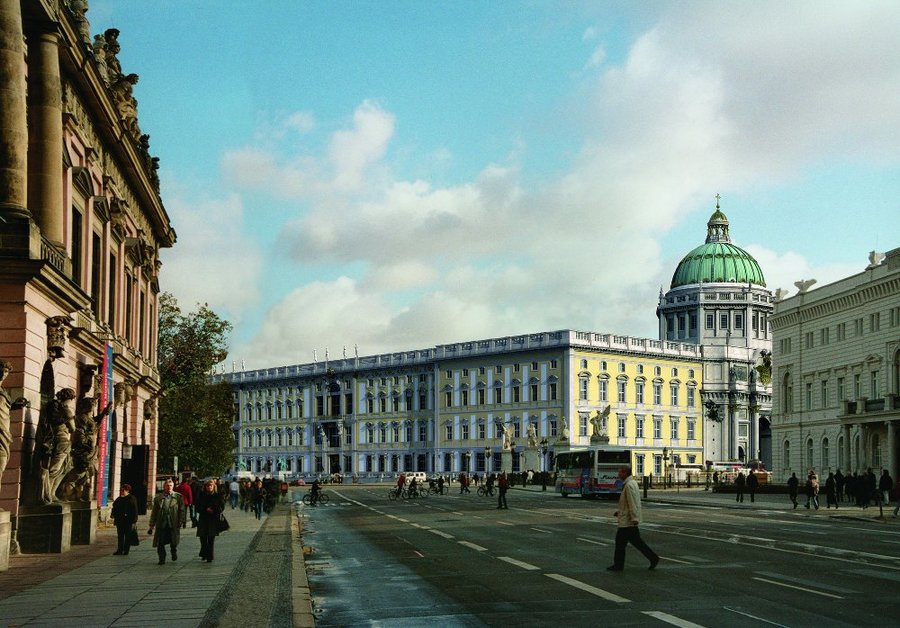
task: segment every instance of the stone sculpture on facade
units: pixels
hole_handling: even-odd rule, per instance
[[[591,442],[609,442],[608,432],[607,431],[608,419],[611,409],[611,405],[607,405],[605,409],[601,412],[598,411],[597,413],[590,421],[592,425],[592,429]]]
[[[527,430],[527,440],[529,448],[534,449],[537,447],[537,434],[535,424],[529,422]]]
[[[98,34],[95,37],[92,45],[94,57],[97,65],[98,72],[105,83],[108,85],[109,83],[108,71],[106,59],[106,51],[107,47],[106,40],[103,36]]]
[[[511,423],[501,423],[500,426],[502,430],[503,434],[503,439],[502,450],[510,450],[513,445],[513,436],[514,432],[513,427]]]
[[[11,445],[12,437],[10,421],[11,411],[30,405],[23,396],[13,400],[7,389],[2,387],[3,382],[12,370],[11,363],[5,360],[0,360],[0,486],[2,486],[2,476],[8,463],[11,451]]]
[[[561,442],[568,442],[569,438],[569,430],[567,420],[565,416],[562,416],[560,420],[559,439],[557,439]]]
[[[763,349],[760,354],[761,363],[755,367],[755,368],[759,375],[759,380],[762,385],[768,386],[771,381],[772,371],[772,365],[771,352]]]
[[[44,406],[35,437],[35,446],[34,455],[38,492],[38,502],[48,504],[57,501],[56,493],[66,475],[71,469],[71,441],[75,428],[75,422],[69,404],[75,397],[75,391],[70,388],[64,388],[56,393],[55,398]]]
[[[47,346],[48,354],[51,360],[62,358],[65,354],[65,347],[69,332],[72,326],[72,322],[69,316],[56,316],[46,319],[47,335]]]
[[[98,438],[100,424],[110,412],[112,407],[111,403],[95,415],[94,410],[97,401],[95,397],[84,396],[76,403],[75,426],[71,441],[71,469],[64,480],[63,495],[67,500],[90,501],[94,482],[98,468],[99,445]]]
[[[69,0],[68,5],[79,33],[83,42],[89,47],[91,46],[90,25],[86,15],[88,11],[88,0]]]

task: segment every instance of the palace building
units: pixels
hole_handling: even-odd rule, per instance
[[[449,474],[499,471],[505,449],[510,451],[511,471],[550,470],[555,452],[599,442],[632,448],[636,473],[647,475],[701,467],[709,460],[745,460],[767,455],[770,391],[761,374],[771,346],[768,320],[773,302],[756,260],[730,242],[728,221],[718,206],[707,226],[707,242],[689,253],[677,268],[669,292],[659,295],[659,340],[583,331],[561,330],[461,342],[401,352],[215,375],[214,381],[229,381],[234,390],[236,451],[233,471],[268,472],[302,476],[338,473],[373,479],[407,470]]]
[[[773,360],[775,385],[773,407],[774,472],[784,481],[794,472],[803,479],[811,468],[822,475],[839,470],[846,475],[872,468],[878,476],[886,468],[895,480],[900,470],[900,304],[900,247],[884,255],[872,252],[865,271],[810,291],[811,281],[797,281],[798,293],[776,303],[772,321],[774,336]]]
[[[132,88],[139,78],[119,63],[119,30],[109,29],[91,38],[86,1],[11,0],[0,3],[0,268],[0,358],[5,376],[0,404],[0,570],[8,567],[8,552],[59,552],[94,541],[98,511],[123,482],[131,483],[142,507],[153,490],[156,444],[155,397],[160,388],[156,362],[159,249],[172,246],[176,237],[159,195],[158,161],[149,153],[149,137],[140,130]]]

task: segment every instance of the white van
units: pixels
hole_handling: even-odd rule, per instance
[[[409,485],[414,477],[415,478],[418,486],[427,485],[427,474],[424,472],[406,472],[406,484]]]

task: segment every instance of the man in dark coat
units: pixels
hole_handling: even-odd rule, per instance
[[[180,538],[180,530],[185,519],[185,507],[183,499],[179,493],[174,492],[174,482],[170,478],[164,482],[164,490],[154,497],[149,523],[149,529],[148,534],[153,534],[153,546],[157,548],[160,566],[166,563],[166,545],[170,545],[172,562],[177,560],[177,548]]]
[[[755,493],[757,489],[759,484],[758,479],[755,472],[751,470],[748,474],[747,479],[747,486],[750,497],[751,503],[755,501]]]
[[[739,472],[734,482],[735,487],[736,491],[736,501],[743,503],[744,499],[744,492],[746,483],[746,479],[743,472]]]
[[[112,515],[117,531],[117,549],[114,555],[128,555],[131,546],[130,539],[130,535],[137,522],[138,512],[137,499],[131,494],[131,486],[128,484],[123,484],[120,489],[120,496],[114,500],[112,507]]]
[[[798,496],[799,480],[796,476],[796,473],[792,473],[792,475],[787,482],[788,487],[789,491],[789,496],[793,504],[795,510],[798,506]]]

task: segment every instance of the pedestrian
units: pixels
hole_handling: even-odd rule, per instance
[[[898,513],[900,513],[900,478],[899,476],[895,483],[894,490],[893,488],[894,493],[893,497],[896,502],[896,506],[893,512],[893,516],[898,518]]]
[[[734,483],[736,491],[736,502],[743,503],[744,499],[744,491],[746,483],[746,479],[743,472],[739,472],[736,478]]]
[[[624,466],[619,469],[618,476],[623,482],[622,491],[619,498],[618,509],[613,515],[617,517],[618,525],[615,541],[614,563],[606,569],[612,571],[622,571],[624,567],[626,546],[629,542],[640,551],[650,562],[649,569],[654,569],[659,562],[660,558],[641,538],[639,528],[642,519],[639,489],[636,481],[632,475],[630,466]]]
[[[439,492],[442,496],[444,493],[444,480],[443,475],[438,476],[437,484],[439,491]]]
[[[719,473],[717,469],[713,474],[713,483],[715,487],[717,487],[719,482]]]
[[[881,501],[878,495],[878,481],[876,476],[871,467],[867,469],[865,478],[867,489],[867,495],[866,504],[869,505],[873,500],[877,506]]]
[[[185,506],[182,498],[179,493],[174,492],[174,482],[169,479],[164,482],[164,488],[162,493],[157,494],[154,498],[150,516],[148,534],[153,535],[153,546],[157,548],[159,560],[158,564],[163,565],[166,561],[166,545],[170,546],[172,562],[177,561],[177,548],[180,537],[180,530],[185,519]]]
[[[216,489],[216,483],[212,480],[207,480],[195,501],[198,516],[197,535],[200,539],[201,546],[199,556],[207,562],[212,562],[214,557],[214,546],[215,538],[218,534],[219,520],[223,510],[223,501]]]
[[[748,474],[747,479],[747,486],[750,497],[751,503],[755,502],[755,493],[758,488],[759,483],[755,471],[751,470]]]
[[[230,497],[230,501],[231,509],[234,510],[237,506],[239,501],[240,495],[240,490],[241,486],[237,479],[233,478],[229,485]]]
[[[496,477],[494,473],[490,473],[487,478],[485,484],[486,491],[489,496],[493,496],[494,492],[494,485],[496,481]]]
[[[280,503],[286,503],[287,499],[287,495],[289,490],[289,486],[286,480],[282,480],[279,487],[280,493]]]
[[[878,485],[879,493],[879,505],[888,505],[890,500],[890,493],[893,487],[894,483],[887,469],[884,469]]]
[[[260,520],[263,511],[267,496],[267,491],[261,479],[257,478],[251,491],[252,507],[256,519]]]
[[[795,471],[789,479],[788,478],[787,484],[789,491],[789,496],[793,504],[793,508],[796,509],[798,506],[798,494],[799,480],[796,476]]]
[[[818,497],[819,489],[819,484],[818,477],[814,469],[810,469],[806,484],[806,488],[807,502],[805,507],[809,510],[811,503],[817,511],[819,507]]]
[[[113,555],[128,555],[131,545],[130,540],[136,529],[138,513],[137,499],[131,493],[131,486],[123,483],[120,488],[120,496],[114,500],[111,513],[117,530],[117,549]]]
[[[497,509],[508,509],[507,500],[506,496],[509,486],[508,479],[505,472],[501,472],[497,482],[499,490],[498,503]]]
[[[844,500],[845,477],[839,469],[835,473],[836,497],[839,502]]]
[[[182,496],[184,504],[192,522],[192,528],[195,516],[193,502],[193,490],[188,478],[184,478],[174,490]],[[185,520],[181,527],[186,527],[186,518]]]
[[[834,474],[830,471],[825,483],[826,497],[827,509],[834,505],[837,510],[838,506],[836,488],[836,480]]]

